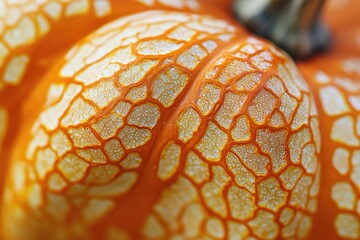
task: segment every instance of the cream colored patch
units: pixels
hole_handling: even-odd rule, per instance
[[[302,148],[301,158],[301,162],[304,167],[306,172],[311,174],[315,173],[318,163],[318,158],[317,160],[315,145],[312,143],[305,145],[303,149]]]
[[[84,83],[85,85],[89,85],[98,81],[101,79],[111,78],[114,74],[120,70],[120,63],[125,62],[133,62],[136,58],[132,54],[131,50],[127,48],[117,50],[115,53],[113,53],[103,59],[89,65],[76,75],[75,79],[80,82]],[[73,58],[65,66],[62,71],[62,75],[69,75],[74,73],[84,67],[80,59],[74,58],[80,62],[76,62]],[[91,63],[91,60],[86,61]],[[99,47],[98,49],[104,49]]]
[[[260,238],[263,239],[274,239],[278,236],[279,232],[279,227],[274,218],[274,215],[269,212],[261,210],[259,210],[256,215],[255,218],[250,221],[249,220],[249,225],[253,232],[255,236]]]
[[[76,182],[82,179],[85,175],[86,171],[89,166],[89,164],[82,160],[80,158],[73,154],[69,154],[60,160],[58,164],[58,168],[63,175],[71,182]]]
[[[291,194],[290,201],[290,205],[294,206],[295,207],[300,207],[304,209],[305,209],[308,201],[309,192],[312,182],[312,177],[307,175],[302,175],[300,179],[296,184]]]
[[[180,69],[175,67],[170,67],[159,74],[155,77],[152,88],[152,97],[160,102],[166,108],[171,106],[177,97],[183,90],[187,84],[189,79],[188,75]]]
[[[282,190],[280,186],[280,184],[276,178],[272,177],[271,177],[264,180],[258,184],[258,194],[259,198],[258,202],[259,206],[266,208],[273,211],[273,212],[277,212],[280,208],[286,204],[288,195],[288,192]]]
[[[188,108],[182,112],[178,118],[176,123],[178,130],[178,137],[181,141],[185,143],[189,141],[197,130],[200,125],[201,121],[201,119],[198,113],[192,108]]]
[[[69,84],[69,85],[65,91],[60,101],[59,102],[43,111],[40,115],[40,119],[44,126],[49,130],[54,130],[58,125],[60,117],[61,117],[68,108],[71,102],[75,97],[81,90],[83,88],[79,85],[75,84]]]
[[[338,115],[349,112],[351,110],[350,109],[346,102],[343,95],[337,87],[331,86],[327,86],[320,88],[319,92],[322,105],[324,110],[328,115],[333,116]]]
[[[118,140],[114,139],[112,139],[105,143],[104,148],[105,151],[110,161],[116,162],[114,161],[119,161],[124,153],[124,150],[120,144]]]
[[[302,126],[309,123],[310,104],[310,100],[308,96],[309,95],[304,94],[301,102],[300,105],[297,110],[294,117],[293,122],[291,126],[292,130],[296,130],[300,128]]]
[[[50,1],[45,4],[44,9],[45,13],[51,18],[58,21],[61,16],[62,10],[62,6],[59,2],[55,1]]]
[[[288,123],[290,122],[294,111],[298,104],[297,105],[297,100],[289,95],[289,94],[285,92],[281,97],[281,101],[280,110],[285,116]]]
[[[37,183],[33,183],[29,185],[26,194],[26,200],[31,208],[39,208],[43,202],[42,191],[42,187]]]
[[[140,127],[144,127],[153,128],[156,124],[160,116],[160,110],[158,106],[152,103],[148,102],[145,103],[137,106],[132,110],[128,116],[128,120],[127,118],[128,123],[139,126]]]
[[[29,17],[23,17],[19,23],[15,25],[15,27],[5,32],[4,36],[3,36],[5,41],[10,47],[15,48],[17,47],[31,44],[35,41],[36,37],[36,28],[35,24],[31,18]]]
[[[65,10],[65,15],[66,17],[70,17],[75,16],[82,15],[86,14],[89,10],[90,6],[89,4],[89,0],[76,0],[68,3]]]
[[[279,219],[282,224],[287,225],[288,225],[294,216],[294,210],[288,207],[286,207],[281,211],[280,215],[280,219]]]
[[[124,123],[122,118],[118,115],[112,112],[100,119],[95,123],[92,124],[92,128],[95,129],[102,139],[108,139],[116,135],[116,134],[119,129]]]
[[[43,147],[47,145],[49,140],[49,136],[47,134],[43,129],[39,129],[36,133],[33,134],[34,136],[27,148],[26,152],[26,156],[28,159],[29,160],[33,159],[34,155],[35,152],[38,147]]]
[[[20,82],[24,74],[25,74],[26,68],[30,60],[30,58],[26,55],[20,55],[13,57],[5,68],[3,78],[6,83],[13,85],[18,85]]]
[[[253,64],[259,69],[265,72],[266,71],[268,71],[272,66],[272,62],[273,58],[271,53],[269,51],[265,50],[257,53],[253,56],[251,58]]]
[[[294,163],[299,163],[302,149],[307,143],[311,141],[311,138],[310,131],[308,128],[304,128],[295,133],[290,136],[289,146],[290,152],[291,161]]]
[[[208,115],[215,105],[219,100],[221,91],[220,87],[217,86],[212,84],[206,84],[202,89],[198,99],[196,103],[198,107],[202,114],[207,115]]]
[[[184,233],[185,237],[191,238],[195,238],[200,234],[201,230],[201,225],[205,217],[205,211],[200,203],[191,203],[185,210],[183,215],[182,216],[181,221],[184,227]]]
[[[46,100],[45,106],[48,107],[58,101],[61,97],[63,93],[65,88],[65,84],[63,83],[52,83],[49,87],[49,88]]]
[[[238,81],[236,83],[236,87],[238,90],[245,91],[251,91],[255,89],[257,87],[261,80],[262,74],[260,73],[248,73]]]
[[[189,42],[196,33],[196,32],[188,28],[183,26],[180,26],[178,27],[167,35],[170,39],[172,39],[180,41],[185,41]]]
[[[171,40],[150,40],[139,43],[136,47],[136,51],[137,49],[138,54],[145,55],[155,55],[155,56],[168,54],[177,50],[182,47],[183,43],[177,43]]]
[[[156,22],[147,26],[145,30],[141,32],[138,36],[140,39],[149,38],[153,37],[152,38],[160,36],[171,29],[178,24],[176,21],[169,20],[167,23],[167,21],[161,22]],[[159,20],[162,21],[164,20]]]
[[[229,92],[225,94],[225,98],[220,108],[217,112],[215,116],[215,120],[219,123],[219,125],[225,128],[225,129],[229,129],[233,121],[233,118],[242,110],[243,106],[244,103],[247,97],[247,95],[243,94],[237,94],[230,92]]]
[[[108,213],[115,205],[115,203],[111,200],[103,199],[91,199],[84,208],[83,207],[82,214],[83,218],[86,223],[93,223],[100,219]]]
[[[57,158],[55,152],[53,151],[49,148],[45,148],[45,149],[40,150],[37,152],[36,159],[36,165],[35,163],[36,170],[38,174],[41,179],[44,179],[47,173],[48,173],[55,168],[54,164]]]
[[[355,95],[357,96],[349,96],[349,101],[354,109],[358,110],[359,112],[360,110],[360,95]],[[360,136],[360,133],[359,134]]]
[[[235,125],[231,132],[232,139],[236,141],[241,142],[250,140],[251,134],[250,130],[250,126],[249,121],[246,115],[242,115],[237,118],[236,121]]]
[[[350,184],[346,182],[337,182],[332,186],[331,193],[331,197],[333,201],[335,201],[336,204],[339,209],[350,210],[354,210],[355,206],[356,195],[354,190]]]
[[[144,80],[144,78],[149,72],[158,62],[159,61],[153,60],[145,60],[143,61],[131,66],[124,71],[119,74],[119,83],[124,86],[126,86],[137,83],[143,80]]]
[[[107,80],[109,81],[101,81],[96,85],[93,87],[86,89],[83,94],[84,97],[92,101],[98,106],[101,108],[103,108],[106,106],[115,98],[120,94],[120,92],[117,88],[112,80]]]
[[[152,215],[151,215],[146,218],[142,232],[145,237],[148,238],[163,238],[165,234],[165,230],[162,225],[156,217]]]
[[[207,56],[207,54],[205,50],[197,44],[196,44],[184,51],[179,55],[177,59],[177,63],[187,68],[192,70],[195,69],[202,59]]]
[[[285,92],[285,89],[281,79],[280,79],[276,76],[270,76],[266,82],[266,86],[274,92],[278,97],[282,96]],[[287,92],[286,94],[288,95]]]
[[[94,3],[94,7],[96,16],[99,17],[103,17],[110,14],[112,10],[111,6],[111,2],[110,4],[109,0],[95,0]]]
[[[255,193],[255,177],[241,162],[236,156],[236,155],[231,152],[229,152],[226,156],[226,162],[229,169],[233,174],[235,178],[235,181],[238,186],[246,188],[246,189],[252,193]]]
[[[71,143],[69,139],[65,133],[60,130],[57,130],[52,136],[50,140],[50,142],[52,149],[54,149],[59,156],[60,157],[63,155],[72,148]]]
[[[254,70],[247,62],[245,62],[237,60],[232,60],[231,62],[226,65],[226,66],[222,71],[218,79],[222,84],[226,83],[231,79],[234,77],[238,76],[242,73],[244,72],[248,72]]]
[[[65,218],[70,211],[70,206],[67,200],[64,196],[60,195],[51,194],[47,194],[46,200],[47,202],[46,207],[46,211],[54,218],[59,221],[64,221]]]
[[[225,235],[225,230],[222,221],[219,219],[214,217],[210,217],[206,222],[205,229],[206,231],[209,235],[218,239],[223,239]]]
[[[351,160],[352,168],[352,169],[350,177],[353,182],[354,182],[358,189],[360,189],[360,150],[356,150],[354,151],[353,152]]]
[[[261,125],[265,123],[267,118],[271,113],[275,107],[276,101],[277,101],[275,97],[269,92],[268,91],[263,89],[256,95],[249,105],[248,108],[249,115],[256,124]]]
[[[282,83],[286,86],[285,87],[291,95],[295,96],[298,100],[300,98],[301,94],[299,87],[298,87],[293,78],[293,77],[286,67],[282,64],[279,64],[277,69],[280,79],[282,79]],[[297,83],[299,82],[298,80]]]
[[[261,150],[266,153],[270,155],[271,159],[272,168],[275,173],[277,173],[283,169],[286,165],[286,143],[288,132],[284,129],[279,131],[273,132],[267,129],[258,129],[256,132],[256,141],[259,145]]]
[[[110,182],[104,185],[97,186],[93,186],[89,189],[89,193],[91,196],[104,197],[112,197],[122,195],[130,191],[131,187],[136,183],[138,176],[136,172],[129,171],[131,172],[126,172],[120,175]]]
[[[315,79],[318,84],[325,84],[330,83],[330,77],[325,73],[321,71],[317,71],[315,75]]]
[[[142,161],[142,158],[139,153],[135,152],[136,153],[129,153],[127,157],[119,164],[126,169],[134,169],[139,167]]]
[[[285,123],[284,122],[282,115],[279,111],[275,111],[269,120],[268,125],[272,127],[278,128],[283,127]]]
[[[96,114],[96,108],[90,104],[86,102],[81,98],[77,98],[73,103],[67,113],[61,121],[61,124],[65,127],[74,126],[85,123],[87,121],[93,116]]]
[[[225,186],[229,183],[231,179],[220,165],[215,165],[211,167],[212,173],[212,179],[203,185],[201,189],[201,193],[206,204],[208,208],[209,208],[221,217],[225,218],[228,214],[227,208],[223,193]]]
[[[94,184],[102,184],[110,182],[119,172],[120,171],[118,167],[114,165],[106,164],[107,165],[102,165],[94,166],[90,167],[90,168],[85,179],[85,183]]]
[[[236,145],[230,149],[240,158],[240,159],[242,163],[256,175],[259,176],[264,176],[268,174],[267,165],[268,165],[270,161],[267,157],[260,154],[259,153],[257,147],[252,144],[248,144],[244,145]]]
[[[39,30],[40,35],[42,36],[46,34],[50,29],[50,24],[46,17],[41,14],[39,14],[36,16],[37,26]]]
[[[231,240],[245,239],[249,234],[249,231],[246,225],[238,223],[234,221],[228,221],[228,239]]]
[[[90,148],[86,149],[77,149],[76,152],[77,154],[88,162],[93,163],[106,163],[107,161],[107,159],[103,152],[99,149],[93,148]]]
[[[60,174],[55,172],[56,173],[51,173],[49,176],[47,184],[48,188],[53,191],[62,191],[67,185],[67,183]]]
[[[255,196],[250,193],[246,190],[242,188],[239,188],[235,186],[231,186],[228,191],[227,196],[227,200],[230,207],[231,216],[236,219],[239,220],[245,220],[250,218],[254,215],[255,211],[257,208],[255,201]]]
[[[178,225],[179,221],[180,214],[185,210],[185,207],[197,200],[197,191],[196,189],[189,180],[181,176],[179,176],[175,182],[168,187],[163,190],[158,201],[154,207],[154,208],[158,215],[162,218],[163,222],[169,225],[169,227],[174,228]]]
[[[304,216],[299,225],[298,234],[297,234],[300,239],[306,239],[308,236],[311,230],[313,225],[312,218],[309,216]]]
[[[191,151],[190,151],[186,159],[185,168],[185,174],[191,178],[194,181],[199,184],[209,179],[210,175],[209,168],[208,164],[202,160],[197,156],[195,152]]]
[[[212,122],[209,122],[208,126],[204,135],[201,139],[199,143],[194,147],[201,152],[201,153],[207,160],[215,162],[220,160],[221,158],[222,150],[224,149],[226,142],[227,144],[228,137],[226,133],[224,132]]]
[[[102,144],[101,143],[92,132],[90,128],[86,127],[82,127],[80,128],[72,128],[68,129],[68,132],[70,136],[70,138],[74,144],[75,147],[81,147],[79,148],[90,146],[99,146]]]
[[[162,153],[160,158],[159,163],[157,174],[158,177],[163,180],[166,180],[173,176],[177,169],[179,165],[180,158],[181,152],[181,147],[178,145],[174,143],[169,143],[164,149]]]
[[[303,173],[304,172],[302,168],[295,166],[289,166],[280,176],[280,180],[281,180],[285,188],[285,189],[289,190],[293,189],[298,180]]]
[[[120,132],[118,135],[123,145],[126,149],[131,149],[136,148],[143,145],[150,140],[151,136],[151,134],[150,130],[146,129],[142,129],[130,126],[125,126]]]
[[[341,213],[336,216],[335,223],[335,227],[337,232],[340,237],[350,239],[358,239],[360,236],[359,232],[360,230],[360,225],[359,221],[357,217],[351,214],[347,213]]]
[[[359,138],[355,135],[355,121],[353,117],[351,116],[343,116],[335,121],[333,124],[331,131],[331,139],[337,142],[339,142],[349,146],[359,146],[360,142]]]
[[[143,86],[135,87],[131,88],[125,98],[126,99],[134,103],[136,103],[143,100],[147,97],[147,86],[145,85],[141,85]]]

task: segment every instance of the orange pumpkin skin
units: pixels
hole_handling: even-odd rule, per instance
[[[21,112],[21,120],[12,153],[2,212],[4,237],[10,239],[21,239],[25,236],[30,239],[50,238],[69,239],[123,239],[127,238],[166,239],[173,237],[222,239],[227,238],[254,237],[268,239],[280,238],[284,239],[297,238],[322,239],[324,228],[328,229],[329,239],[355,237],[357,216],[353,209],[350,225],[345,217],[339,231],[334,225],[334,220],[341,211],[336,209],[329,190],[336,181],[351,181],[350,171],[342,178],[329,161],[322,165],[321,185],[319,190],[320,168],[319,161],[326,162],[334,154],[324,148],[329,144],[333,149],[344,146],[344,141],[339,146],[330,136],[333,117],[327,119],[326,109],[318,93],[319,86],[312,79],[320,74],[312,70],[315,63],[297,63],[302,73],[310,83],[311,92],[291,61],[270,44],[251,37],[241,29],[211,18],[181,13],[148,12],[130,17],[111,30],[112,23],[81,41],[45,75],[28,98]],[[111,54],[91,60],[76,71],[83,54],[90,53],[84,46],[91,42],[101,42],[99,35],[113,31],[112,39],[124,33],[126,24],[153,25],[165,18],[175,18],[174,25],[157,36],[140,38],[141,34],[149,33],[139,27],[138,39],[122,48],[121,55]],[[349,99],[347,114],[355,118],[358,112]],[[319,156],[320,144],[318,106],[321,114],[322,150]],[[105,60],[110,57],[121,63],[118,68]],[[178,34],[172,33],[185,25],[189,29]],[[143,141],[138,143],[130,141],[134,135]],[[335,73],[343,72],[343,68],[333,68]],[[356,151],[356,147],[346,147],[347,151]],[[318,190],[321,203],[317,211]],[[119,58],[132,52],[133,57]],[[319,66],[326,60],[315,60]],[[348,76],[355,79],[359,76],[354,73]],[[101,47],[110,46],[106,40]],[[102,66],[96,75],[96,66]],[[136,26],[129,31],[135,34]],[[136,71],[139,64],[143,70]],[[109,49],[114,54],[118,49]],[[315,107],[312,92],[317,102]],[[325,220],[326,213],[331,219]],[[324,72],[330,76],[334,73]]]
[[[44,89],[40,84],[28,101],[32,104],[24,107],[29,119],[34,118],[35,124],[22,123],[18,140],[15,146],[3,213],[6,217],[5,234],[14,240],[26,236],[36,239],[42,237],[63,237],[103,239],[109,235],[121,234],[134,238],[170,238],[179,234],[191,238],[206,236],[220,238],[243,236],[266,238],[306,236],[310,230],[314,206],[318,193],[318,172],[317,149],[319,137],[317,112],[307,86],[290,60],[269,44],[253,38],[225,22],[206,17],[172,12],[147,12],[117,21],[102,28],[85,39],[68,53],[62,66],[44,78],[44,85],[51,84],[45,106],[38,112],[33,111],[34,101]],[[315,152],[308,158],[300,159],[301,149],[298,144],[306,145]],[[296,213],[302,220],[293,227],[290,220],[291,215]],[[159,23],[160,32],[145,28],[149,21],[154,27]],[[89,43],[98,43],[97,50],[90,49]],[[23,226],[21,233],[11,226]],[[85,64],[81,59],[90,59]],[[304,189],[310,193],[304,195]]]
[[[142,1],[138,0],[122,1],[113,0],[87,1],[71,1],[64,3],[49,1],[38,2],[28,1],[24,4],[12,3],[5,1],[1,1],[0,6],[0,121],[0,153],[2,157],[2,169],[7,169],[8,160],[10,156],[10,150],[13,145],[20,120],[20,107],[30,92],[52,65],[56,65],[70,47],[79,40],[107,22],[122,16],[152,9],[177,10],[218,15],[225,19],[229,18],[226,13],[210,4],[205,4],[201,2],[184,0],[170,1]],[[19,30],[23,31],[36,27],[34,31],[28,31],[20,37],[15,33]],[[4,184],[6,174],[0,174],[0,190]],[[41,97],[45,94],[40,92],[38,98],[42,106]],[[44,92],[48,91],[45,86]],[[71,28],[77,30],[72,32]]]
[[[309,84],[315,97],[319,111],[322,137],[321,164],[321,188],[319,198],[318,212],[310,239],[358,239],[360,235],[359,200],[359,189],[358,163],[360,159],[359,151],[360,129],[360,84],[359,59],[360,53],[359,36],[360,28],[359,24],[360,20],[359,12],[360,6],[356,1],[329,1],[325,9],[324,17],[332,35],[332,45],[329,51],[306,61],[298,61],[297,65],[300,71]],[[327,229],[324,232],[318,229]]]

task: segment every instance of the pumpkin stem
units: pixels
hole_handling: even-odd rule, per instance
[[[236,0],[234,7],[235,12],[241,22],[247,26],[253,32],[266,38],[271,40],[296,58],[308,58],[317,52],[326,50],[330,44],[330,35],[327,29],[320,20],[320,12],[324,4],[325,0]]]

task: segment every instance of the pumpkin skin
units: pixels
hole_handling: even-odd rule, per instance
[[[321,160],[321,187],[319,201],[318,210],[316,221],[322,224],[315,225],[311,239],[356,239],[360,238],[359,223],[359,181],[357,164],[359,160],[359,152],[360,146],[357,142],[360,138],[360,110],[359,106],[360,100],[360,77],[359,66],[360,46],[358,41],[360,29],[360,16],[356,13],[360,12],[360,5],[355,1],[329,1],[323,16],[333,37],[331,49],[308,60],[297,62],[297,66],[304,77],[310,85],[315,97],[319,111],[321,126],[322,143]],[[342,17],[334,19],[335,14]],[[327,231],[319,231],[320,227]],[[344,123],[348,124],[345,128]],[[339,196],[346,196],[345,198]]]
[[[88,34],[104,24],[119,17],[151,9],[177,10],[218,15],[225,19],[229,19],[226,13],[209,4],[196,1],[181,0],[175,1],[139,1],[135,0],[125,1],[99,1],[89,1],[69,1],[65,3],[50,1],[37,2],[27,1],[21,4],[14,2],[0,1],[0,102],[0,153],[2,157],[2,169],[7,169],[8,163],[18,127],[20,123],[21,115],[19,106],[24,103],[23,99],[29,95],[31,91],[49,69],[59,61],[72,45]],[[31,31],[19,38],[13,31],[22,27],[29,28],[29,22],[34,24],[36,31]],[[6,174],[0,174],[0,189],[3,188]],[[69,34],[69,25],[77,30]],[[44,93],[40,94],[45,99]]]
[[[267,239],[280,238],[298,238],[321,239],[321,227],[330,228],[331,238],[337,234],[332,222],[318,224],[318,219],[328,212],[333,220],[340,211],[328,206],[336,206],[327,191],[320,194],[320,199],[328,204],[322,204],[317,208],[320,163],[332,158],[332,151],[323,150],[319,156],[320,145],[319,120],[313,94],[320,110],[323,144],[338,147],[329,134],[331,119],[327,119],[314,78],[319,72],[310,70],[326,61],[326,57],[318,63],[297,63],[310,85],[311,91],[290,59],[267,42],[254,38],[237,26],[208,17],[174,12],[146,12],[111,23],[83,40],[67,54],[65,59],[61,58],[39,82],[24,104],[13,149],[2,213],[4,238],[15,239],[61,238],[109,239],[134,238],[161,239],[179,236],[190,238],[245,238],[250,236]],[[129,45],[134,55],[132,62],[125,63],[118,69],[114,66],[102,66],[98,75],[95,71],[98,60],[84,64],[80,69],[88,69],[88,74],[81,74],[75,70],[82,55],[91,51],[78,51],[89,42],[99,40],[99,36],[113,28],[114,38],[122,34],[127,23],[143,25],[152,24],[167,18],[174,18],[174,25],[160,35],[153,37],[156,41],[164,40],[157,49],[146,47],[149,38],[138,39]],[[192,38],[186,39],[186,32],[169,38],[168,34],[186,23],[195,33]],[[335,179],[329,179],[336,175],[329,170],[329,175],[321,174],[321,182],[351,181],[350,175]],[[131,71],[137,64],[149,69],[142,78]],[[64,113],[56,119],[49,119],[57,110],[49,114],[55,106],[64,106]],[[319,68],[330,76],[343,72],[342,67],[334,68],[333,72]],[[132,133],[143,137],[143,144],[131,142]],[[357,232],[342,226],[343,238]],[[74,143],[66,150],[66,143],[65,136]],[[198,23],[199,19],[212,24],[211,29],[205,24]],[[349,114],[355,117],[359,110],[353,109]],[[104,118],[112,122],[103,126]],[[335,66],[342,60],[334,58]],[[109,46],[106,40],[101,47]],[[120,56],[130,53],[124,50]],[[109,55],[100,59],[105,62]],[[70,91],[78,92],[73,97]],[[356,151],[356,146],[347,150]],[[182,65],[190,62],[195,65]]]
[[[13,163],[9,185],[15,191],[9,194],[4,210],[10,238],[21,238],[22,234],[35,237],[72,236],[76,238],[102,238],[116,230],[137,238],[168,238],[180,234],[192,238],[207,235],[213,237],[240,236],[248,234],[244,223],[248,223],[255,236],[263,238],[278,237],[280,227],[275,218],[284,208],[288,213],[295,205],[302,216],[302,231],[293,233],[297,236],[310,231],[311,213],[307,214],[307,201],[301,191],[304,186],[312,189],[311,201],[317,198],[317,157],[310,159],[310,167],[305,175],[305,167],[292,167],[285,155],[296,155],[298,163],[301,149],[293,144],[301,138],[310,139],[309,144],[315,147],[318,136],[316,109],[306,84],[289,59],[269,44],[253,38],[224,22],[204,17],[176,13],[149,12],[114,22],[86,38],[64,58],[69,60],[60,68],[60,75],[51,86],[47,99],[48,104],[38,113],[31,113],[34,101],[44,89],[36,89],[31,106],[25,107],[28,118],[35,115],[35,126],[23,124],[14,150]],[[124,27],[131,22],[130,34],[141,36],[118,54],[116,49],[102,50],[110,45],[108,40],[101,45],[101,37],[111,36],[121,43],[123,39],[116,37],[125,32]],[[90,50],[86,48],[90,42],[100,42],[100,54],[106,54],[106,58],[94,59],[95,63],[77,66]],[[148,40],[148,33],[140,26],[149,23],[173,22],[174,24],[162,26],[164,33]],[[295,180],[284,190],[275,174],[282,175],[284,185],[293,171],[303,174],[303,182],[295,188]],[[100,61],[108,61],[109,51],[124,64],[120,71]],[[298,110],[281,104],[280,97],[286,91],[297,97],[287,95],[287,101],[299,106]],[[18,218],[13,209],[30,210],[29,216]],[[179,36],[176,32],[184,23],[191,28]],[[23,225],[24,230],[11,232],[11,225]],[[33,213],[46,220],[32,224]],[[43,207],[47,209],[43,216],[31,212]],[[192,215],[198,215],[200,219],[192,224]],[[26,168],[35,170],[33,180]],[[226,235],[222,225],[227,225],[230,230]],[[288,120],[281,118],[281,112],[288,114]],[[45,202],[38,202],[40,194],[46,198]],[[27,149],[23,161],[21,149]],[[24,183],[19,183],[20,175],[24,175]],[[285,149],[290,143],[293,153]],[[254,203],[258,191],[259,205]],[[80,74],[75,74],[81,69],[89,69]],[[212,27],[199,23],[198,18]],[[139,73],[135,69],[149,69]],[[81,90],[83,97],[75,97]],[[315,122],[315,128],[306,122]],[[166,37],[175,31],[173,38]],[[119,214],[129,216],[119,219]],[[269,154],[263,157],[259,151]],[[177,218],[184,218],[183,222],[178,222]],[[243,131],[244,123],[249,129]],[[117,222],[114,227],[108,222]],[[109,70],[108,76],[101,75]],[[47,138],[48,143],[40,143]],[[165,225],[159,223],[161,217]],[[309,110],[312,105],[311,118]]]

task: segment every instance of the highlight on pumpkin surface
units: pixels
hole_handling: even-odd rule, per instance
[[[0,239],[10,240],[35,239],[102,239],[106,240],[145,239],[360,239],[360,15],[360,4],[356,1],[322,0],[286,1],[240,0],[236,1],[202,0],[15,0],[0,0]],[[312,31],[308,41],[313,41],[318,28],[311,28],[321,21],[328,30],[331,44],[327,50],[302,60],[293,59],[288,48],[283,49],[276,45],[276,39],[265,39],[257,35],[239,21],[244,15],[262,18],[269,12],[281,21],[288,6],[294,12],[291,24],[298,26],[301,31]],[[264,25],[270,33],[286,32],[289,26],[276,23],[274,28]],[[312,46],[312,42],[298,42],[303,47]],[[284,39],[291,45],[292,37]],[[266,34],[271,38],[277,34]]]

